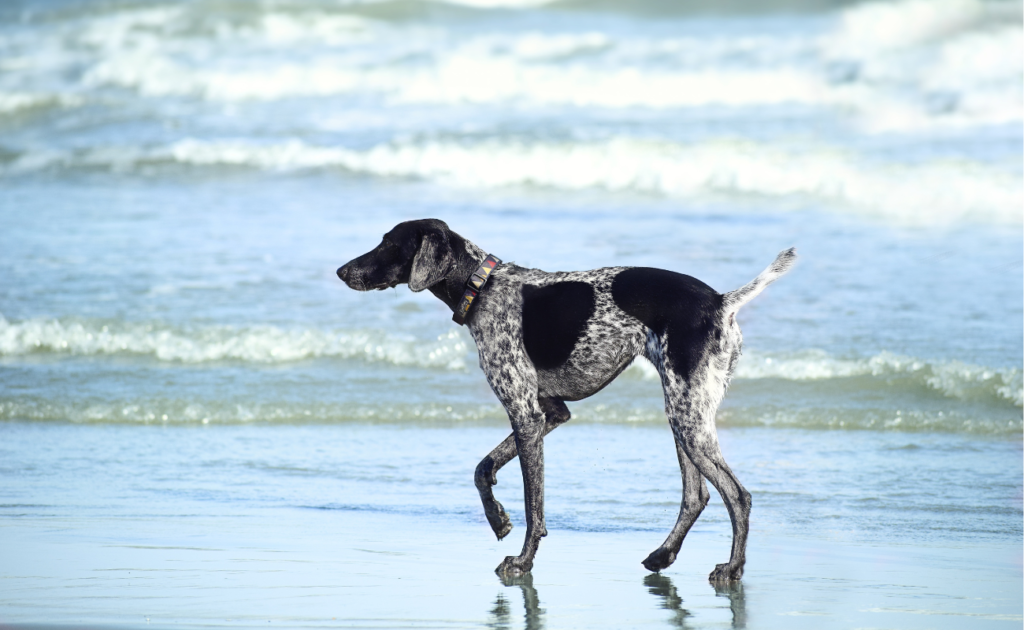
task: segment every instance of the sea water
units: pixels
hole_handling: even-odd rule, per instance
[[[381,561],[366,575],[344,569],[316,582],[322,623],[459,626],[641,627],[786,626],[802,615],[826,625],[955,626],[966,618],[1019,625],[1021,618],[1022,316],[1022,49],[1020,3],[971,1],[698,3],[629,2],[428,2],[19,0],[0,7],[0,566],[0,622],[133,624],[160,609],[160,623],[235,624],[247,609],[292,626],[321,623],[301,614],[316,567],[364,566],[359,552]],[[800,264],[739,314],[746,350],[717,420],[725,455],[755,499],[745,594],[717,593],[700,580],[728,555],[729,520],[717,497],[698,523],[666,583],[646,579],[639,562],[672,527],[680,485],[656,373],[641,359],[598,396],[570,405],[574,420],[547,438],[547,537],[531,585],[500,585],[489,571],[518,547],[524,527],[517,461],[501,473],[496,491],[518,526],[503,544],[492,542],[472,485],[473,466],[508,432],[507,419],[479,371],[472,339],[433,296],[398,289],[357,294],[337,280],[335,268],[373,247],[397,221],[434,216],[501,259],[554,272],[631,264],[690,273],[722,292],[743,286],[786,247],[797,246]],[[382,592],[420,603],[437,583],[482,594],[402,617]],[[139,607],[114,574],[145,570],[150,588]],[[248,558],[289,582],[245,581],[239,564]],[[917,567],[877,585],[880,566]],[[223,550],[189,565],[189,548]],[[581,575],[591,576],[573,592],[558,590]],[[353,574],[375,588],[354,591]],[[172,591],[180,574],[192,591]]]

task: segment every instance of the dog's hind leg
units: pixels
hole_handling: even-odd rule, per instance
[[[677,414],[680,401],[686,400],[686,385],[676,375],[669,364],[666,356],[667,350],[664,338],[650,332],[646,338],[645,355],[655,366],[660,374],[663,387],[666,413],[673,431],[675,446],[682,477],[683,493],[680,510],[675,526],[661,546],[650,554],[642,563],[648,570],[657,572],[671,565],[675,560],[686,535],[709,501],[710,497],[704,478],[686,452],[680,432],[676,430],[677,423],[673,422],[673,416]]]
[[[502,505],[494,497],[491,487],[497,484],[497,472],[506,464],[517,456],[517,451],[514,434],[511,434],[480,461],[474,475],[474,482],[479,492],[487,519],[498,540],[503,539],[513,528],[510,520]],[[551,398],[540,398],[539,402],[545,416],[544,437],[554,429],[569,420],[571,414],[563,401]]]
[[[686,374],[676,373],[665,338],[649,333],[645,354],[659,370],[664,391],[666,412],[674,436],[683,476],[684,494],[680,517],[665,543],[644,561],[644,566],[653,571],[668,566],[674,559],[684,536],[707,502],[708,494],[702,478],[712,483],[722,497],[730,516],[733,532],[733,544],[729,562],[718,565],[708,578],[715,582],[739,579],[743,573],[752,497],[741,484],[726,463],[720,449],[715,422],[715,415],[727,388],[729,355],[707,351],[712,347],[705,345],[703,358],[694,362]],[[699,341],[695,349],[701,349]]]
[[[676,439],[676,451],[681,470],[683,489],[683,494],[680,510],[676,524],[662,545],[648,556],[642,563],[648,570],[657,572],[671,565],[675,560],[686,535],[709,501],[710,496],[704,479],[694,464],[686,454],[681,443]]]
[[[720,450],[712,416],[710,423],[701,422],[711,430],[697,430],[682,422],[684,449],[701,474],[713,484],[722,497],[730,516],[733,533],[733,539],[730,560],[726,563],[718,564],[709,576],[709,580],[715,582],[737,580],[742,577],[745,563],[745,554],[746,542],[749,529],[749,516],[752,502],[750,493],[744,488],[726,463]]]
[[[724,369],[716,369],[708,365],[696,370],[687,383],[676,381],[676,386],[665,393],[669,403],[669,421],[677,442],[702,477],[706,478],[716,489],[723,499],[731,520],[733,535],[731,554],[728,562],[716,566],[709,576],[711,582],[737,580],[742,577],[745,561],[745,552],[751,506],[751,495],[742,485],[725,461],[720,449],[715,423],[715,414],[725,390],[724,377],[717,378],[711,375],[717,372],[724,375]]]

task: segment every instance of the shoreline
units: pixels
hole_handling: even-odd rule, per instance
[[[119,518],[123,536],[112,536],[111,518],[56,523],[32,519],[3,523],[6,590],[0,608],[3,628],[245,627],[366,628],[576,627],[797,628],[834,627],[955,628],[967,619],[986,620],[985,628],[1020,627],[1022,579],[1020,547],[1009,544],[873,545],[823,540],[800,540],[753,530],[744,580],[728,587],[707,583],[707,572],[728,554],[728,533],[705,529],[692,530],[675,565],[659,575],[645,571],[638,562],[660,537],[652,533],[600,533],[551,530],[531,576],[504,582],[491,572],[505,554],[516,552],[518,540],[496,543],[485,526],[443,523],[394,514],[300,510],[272,510],[229,517],[188,517],[165,522]]]

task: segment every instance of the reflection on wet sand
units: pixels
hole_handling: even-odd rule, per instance
[[[737,629],[746,628],[747,616],[744,590],[742,582],[732,582],[724,584],[713,584],[717,597],[728,597],[733,618],[732,624],[732,628]]]
[[[673,627],[684,629],[691,629],[695,627],[687,619],[693,615],[686,609],[682,607],[683,599],[678,595],[677,590],[669,577],[655,573],[645,576],[643,581],[651,593],[662,599],[661,607],[675,612],[670,622]],[[732,629],[738,629],[746,628],[746,610],[743,586],[741,582],[735,582],[726,584],[713,584],[716,596],[729,598],[732,615]]]
[[[670,621],[672,626],[682,629],[693,628],[687,623],[687,618],[691,616],[690,612],[682,607],[683,600],[678,595],[675,587],[669,577],[656,573],[646,575],[643,581],[651,593],[662,598],[661,607],[673,611],[674,615]]]
[[[683,600],[669,577],[656,573],[644,576],[643,583],[651,593],[660,599],[660,607],[674,612],[669,622],[672,628],[692,630],[696,627],[693,622],[691,612],[683,607]],[[522,576],[499,578],[505,587],[519,587],[523,597],[525,630],[544,630],[546,610],[540,607],[540,600],[531,574]],[[731,627],[735,630],[746,629],[747,616],[743,584],[739,582],[725,584],[712,584],[717,597],[728,598],[732,617]],[[499,591],[490,613],[486,626],[495,630],[510,630],[514,626],[512,608],[508,597]]]
[[[533,585],[533,577],[529,574],[521,576],[509,577],[500,577],[502,583],[507,587],[519,586],[522,592],[525,612],[524,618],[526,630],[542,630],[544,626],[544,616],[546,611],[540,607],[538,594]],[[499,592],[486,627],[505,630],[511,628],[511,611],[508,601],[503,594]]]

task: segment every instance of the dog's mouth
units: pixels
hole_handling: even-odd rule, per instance
[[[372,290],[383,291],[392,288],[396,287],[400,283],[398,279],[394,279],[373,284],[368,286],[368,290]]]
[[[369,281],[363,273],[358,269],[352,268],[347,265],[338,269],[337,274],[340,279],[351,289],[359,291],[382,291],[397,286],[400,282],[398,278],[374,281]]]
[[[359,291],[383,291],[395,287],[398,283],[397,281],[385,282],[370,284],[365,284],[360,280],[353,280],[350,282],[345,282],[350,288]]]

